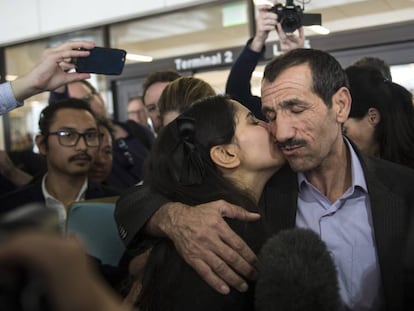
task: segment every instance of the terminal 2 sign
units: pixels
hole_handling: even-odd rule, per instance
[[[240,52],[240,47],[232,49],[228,49],[199,54],[182,57],[174,58],[175,67],[177,71],[183,71],[209,67],[209,68],[214,67],[228,66],[233,64],[237,56]]]

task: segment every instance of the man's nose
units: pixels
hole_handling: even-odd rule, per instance
[[[294,137],[295,133],[294,127],[288,118],[283,118],[279,117],[270,124],[270,130],[272,134],[276,139],[279,143],[280,142],[286,141]]]
[[[84,136],[80,137],[79,138],[79,139],[76,145],[76,149],[81,150],[85,150],[89,147],[88,146],[86,142],[86,137]]]

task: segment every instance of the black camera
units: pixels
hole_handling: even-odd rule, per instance
[[[278,15],[278,21],[281,25],[284,32],[287,33],[292,33],[303,25],[303,11],[301,7],[297,5],[294,5],[293,0],[287,0],[285,5],[279,3],[268,10]]]

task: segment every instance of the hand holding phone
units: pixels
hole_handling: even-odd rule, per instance
[[[76,72],[81,73],[90,73],[110,75],[119,75],[122,73],[125,62],[126,56],[126,51],[121,49],[106,48],[100,47],[96,47],[92,49],[91,48],[89,56],[85,57],[77,58],[74,61]]]

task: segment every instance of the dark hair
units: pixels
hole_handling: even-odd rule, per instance
[[[149,184],[156,192],[161,193],[173,201],[178,201],[188,204],[198,204],[224,198],[234,202],[240,198],[245,198],[246,194],[241,194],[239,198],[235,198],[234,191],[240,192],[240,189],[227,179],[223,175],[210,158],[210,150],[213,146],[232,143],[235,133],[235,108],[229,97],[221,95],[217,95],[203,98],[197,101],[178,118],[169,124],[161,131],[152,148],[146,177]],[[196,180],[187,180],[195,175],[195,171],[202,169],[202,176]],[[188,148],[187,144],[193,144],[192,150],[179,150],[184,146]],[[200,158],[194,161],[188,161],[192,155]],[[187,169],[191,176],[184,176]],[[245,204],[243,200],[236,203]],[[189,138],[184,135],[193,136]]]
[[[113,125],[110,119],[101,116],[96,118],[97,120],[97,124],[98,128],[101,127],[103,127],[107,129],[109,133],[112,140],[116,139],[115,138],[115,133]]]
[[[146,179],[145,183],[149,183],[150,187],[173,201],[177,201],[192,205],[204,203],[220,199],[242,206],[249,210],[257,210],[253,201],[245,192],[230,181],[226,179],[210,158],[210,148],[216,145],[232,143],[235,133],[235,107],[229,98],[221,95],[204,98],[198,101],[181,115],[162,129],[153,146],[151,153],[149,174]],[[164,239],[152,248],[146,267],[143,280],[143,286],[138,301],[139,310],[168,310],[172,307],[168,302],[174,301],[175,290],[183,284],[176,284],[186,267],[182,265],[182,260],[176,252],[174,246],[171,241]],[[156,297],[161,295],[164,299],[156,299]]]
[[[170,111],[176,111],[180,113],[184,111],[186,108],[190,107],[192,103],[204,97],[211,96],[216,94],[213,88],[208,83],[203,80],[193,77],[181,77],[169,83],[163,91],[158,102],[159,110],[162,119],[164,114]]]
[[[60,100],[53,104],[48,106],[42,110],[38,123],[39,127],[40,134],[47,135],[49,132],[50,127],[54,120],[56,114],[59,110],[68,108],[71,109],[85,110],[91,113],[95,117],[95,116],[89,105],[86,101],[80,99],[70,98]]]
[[[154,72],[148,75],[143,83],[143,87],[142,96],[144,98],[147,91],[150,86],[156,83],[161,82],[170,82],[182,76],[177,72],[172,70],[167,70],[165,71],[160,71]]]
[[[377,69],[369,66],[351,66],[346,69],[350,85],[350,91],[352,98],[352,103],[349,118],[362,119],[368,112],[369,108],[375,108],[379,111],[381,119],[375,130],[375,138],[380,147],[379,156],[387,160],[405,165],[414,168],[414,116],[413,97],[411,93],[402,86],[385,79]]]
[[[308,64],[310,68],[312,76],[312,91],[316,94],[323,100],[328,107],[330,107],[332,103],[332,96],[342,87],[348,87],[348,83],[346,75],[340,64],[334,57],[327,53],[319,50],[311,49],[294,49],[271,60],[265,67],[263,80],[270,82],[274,82],[279,75],[284,71],[292,67],[304,64]]]
[[[380,72],[384,78],[392,82],[392,78],[390,68],[388,64],[382,59],[375,57],[365,56],[367,57],[363,57],[352,64],[354,66],[369,66],[375,68],[380,71]]]
[[[96,89],[89,81],[85,80],[79,80],[81,81],[77,81],[84,85],[90,90],[92,94],[98,94],[98,91]]]

